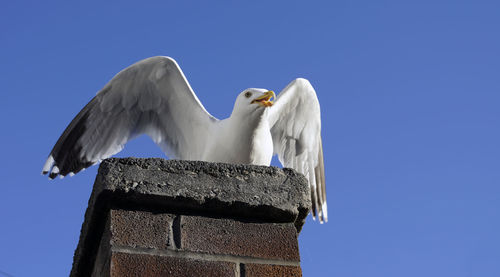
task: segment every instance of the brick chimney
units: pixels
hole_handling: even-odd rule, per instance
[[[158,159],[112,158],[101,163],[86,213],[70,276],[228,276],[235,277],[266,276],[302,276],[297,237],[310,207],[309,189],[305,178],[292,170],[270,167]]]

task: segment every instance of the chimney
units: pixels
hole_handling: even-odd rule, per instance
[[[273,167],[227,164],[192,161],[167,160],[156,158],[145,159],[133,158],[112,158],[101,163],[86,213],[70,276],[228,276],[235,277],[266,276],[302,276],[297,238],[310,208],[310,196],[306,178],[292,170]]]

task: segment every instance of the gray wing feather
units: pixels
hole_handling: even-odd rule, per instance
[[[184,159],[198,159],[205,145],[203,139],[217,120],[206,111],[194,93],[175,60],[168,57],[153,57],[141,61],[119,72],[80,112],[70,124],[59,139],[51,152],[42,172],[52,178],[58,175],[64,176],[71,173],[75,173],[101,160],[118,153],[129,140],[140,134],[147,134],[156,142],[169,157]]]
[[[279,94],[275,103],[269,110],[269,121],[271,128],[271,132],[273,139],[274,150],[283,166],[292,168],[305,175],[309,182],[311,191],[312,209],[313,217],[318,217],[321,222],[327,222],[327,209],[323,154],[321,136],[321,123],[319,102],[313,87],[306,79],[299,78],[293,81]]]

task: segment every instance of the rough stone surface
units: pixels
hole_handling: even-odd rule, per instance
[[[227,254],[239,256],[253,257],[291,261],[300,261],[296,229],[292,223],[255,223],[243,222],[231,219],[221,219],[193,216],[182,216],[180,221],[181,233],[181,249],[185,250],[215,254]]]
[[[230,164],[193,161],[168,160],[157,158],[150,158],[146,159],[132,158],[121,159],[113,158],[102,162],[95,184],[103,190],[110,191],[116,194],[122,193],[131,199],[146,203],[183,207],[183,210],[189,209],[193,210],[214,211],[224,214],[286,222],[296,222],[299,229],[302,225],[311,205],[309,188],[305,177],[290,169],[282,169],[275,167]]]
[[[245,264],[243,268],[244,274],[243,276],[248,277],[260,277],[264,276],[269,277],[301,277],[302,273],[301,268],[297,266],[284,266],[278,265],[256,264]]]
[[[168,245],[172,245],[173,243],[172,232],[170,231],[174,216],[170,214],[155,214],[151,212],[139,211],[117,210],[114,209],[110,211],[110,226],[111,238],[110,245],[120,245],[134,247],[140,247],[158,249],[166,249]]]
[[[216,261],[203,261],[186,258],[171,257],[124,253],[113,253],[111,259],[111,277],[144,276],[152,277],[169,276],[185,277],[202,276],[226,276],[235,277],[236,263]]]

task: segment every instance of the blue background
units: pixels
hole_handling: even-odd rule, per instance
[[[304,276],[455,276],[500,276],[500,132],[499,128],[500,80],[500,5],[498,1],[435,1],[198,1],[87,1],[80,3],[37,1],[3,1],[0,13],[1,154],[0,167],[0,271],[16,276],[63,276],[68,275],[97,166],[71,178],[49,181],[39,174],[48,153],[69,122],[106,82],[124,67],[149,56],[168,55],[177,60],[206,109],[219,119],[229,116],[236,94],[248,87],[261,87],[279,91],[296,77],[306,77],[315,87],[321,104],[329,212],[329,223],[321,225],[309,218],[299,238]],[[120,156],[164,156],[148,137],[141,137],[128,144]]]

